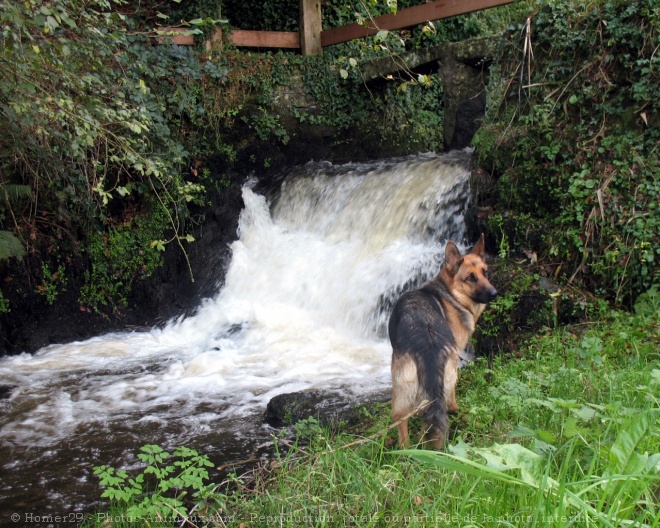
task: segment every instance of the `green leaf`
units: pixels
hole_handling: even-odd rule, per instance
[[[510,469],[504,464],[494,464],[493,459],[488,462],[494,465],[485,465],[462,457],[447,453],[427,451],[423,450],[403,450],[401,451],[393,451],[392,454],[399,455],[405,455],[422,462],[431,463],[435,465],[446,469],[487,479],[500,481],[516,485],[527,485],[522,480],[512,475],[505,472],[499,468],[505,468]]]
[[[606,497],[615,500],[624,495],[631,497],[632,501],[636,501],[646,488],[646,484],[641,479],[650,472],[656,472],[655,466],[660,458],[660,454],[656,454],[651,457],[646,453],[638,453],[638,446],[644,439],[653,434],[653,426],[657,413],[648,411],[640,414],[633,418],[623,426],[612,446],[609,455],[609,464],[603,475],[606,480],[602,485]]]
[[[377,42],[383,42],[387,37],[389,33],[389,31],[385,30],[380,30],[374,37],[374,41]]]
[[[584,428],[577,425],[577,418],[573,416],[570,416],[565,419],[563,433],[566,438],[571,438],[575,436],[583,436],[589,432],[588,428]]]
[[[651,428],[655,417],[653,412],[645,412],[638,415],[625,425],[621,430],[610,450],[609,457],[609,464],[606,472],[610,474],[622,473],[627,474],[634,473],[639,464],[639,460],[635,457],[638,444],[648,435],[651,434]]]
[[[597,182],[596,181],[592,179],[589,179],[584,182],[585,187],[589,189],[592,189],[596,186]]]
[[[153,248],[155,247],[158,251],[164,251],[165,249],[165,241],[161,240],[156,240],[152,242],[151,241],[150,247]]]
[[[651,372],[651,385],[660,385],[660,370],[658,369],[653,369]]]
[[[597,411],[592,408],[583,405],[578,409],[572,409],[569,411],[582,421],[587,422],[591,420],[598,415]]]
[[[143,129],[142,129],[141,125],[135,122],[127,122],[126,125],[134,132],[138,134],[141,134]]]
[[[543,430],[538,429],[537,431],[536,429],[536,437],[544,442],[545,442],[549,444],[553,444],[557,441],[553,433],[549,431]]]
[[[535,490],[539,490],[564,500],[582,513],[594,516],[604,526],[615,527],[610,518],[595,509],[578,495],[561,486],[558,481],[546,475],[544,469],[544,458],[518,444],[510,444],[500,445],[496,444],[489,448],[471,449],[486,460],[486,464],[476,462],[467,458],[447,453],[416,450],[393,451],[394,455],[405,455],[422,462],[431,463],[449,470],[479,477],[484,479],[498,481],[517,486],[522,486]],[[517,477],[511,471],[518,468],[521,476]]]
[[[0,261],[14,257],[21,259],[26,255],[26,251],[22,243],[15,235],[8,231],[0,230]]]

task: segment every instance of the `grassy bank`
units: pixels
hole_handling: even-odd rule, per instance
[[[597,322],[539,334],[515,357],[482,358],[463,371],[459,383],[460,413],[453,419],[449,445],[443,454],[416,449],[397,451],[387,405],[365,410],[365,425],[359,435],[340,426],[330,431],[311,419],[297,424],[298,439],[292,444],[283,437],[274,440],[279,456],[267,466],[244,476],[231,475],[223,484],[205,484],[204,458],[185,453],[172,464],[151,453],[143,457],[150,467],[172,470],[158,475],[159,491],[152,495],[137,493],[124,499],[115,494],[109,515],[101,514],[94,520],[101,526],[487,526],[660,526],[660,352],[660,300],[656,294],[638,304],[637,313],[607,312]],[[109,484],[105,491],[129,489],[127,475],[123,484]],[[160,515],[185,515],[161,524],[155,519]],[[197,502],[189,500],[198,492]]]

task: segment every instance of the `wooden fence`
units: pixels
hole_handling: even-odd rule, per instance
[[[376,17],[364,24],[350,24],[327,30],[322,30],[321,0],[300,0],[300,32],[290,32],[232,30],[228,37],[237,47],[284,48],[300,49],[303,55],[320,55],[325,47],[376,34],[379,30],[394,30],[494,7],[509,4],[516,0],[436,0],[401,10],[394,14],[388,14]],[[168,33],[174,33],[173,43],[180,45],[194,45],[194,36],[175,33],[184,33],[186,29],[174,28],[163,28]],[[222,42],[222,30],[218,28],[210,40]]]

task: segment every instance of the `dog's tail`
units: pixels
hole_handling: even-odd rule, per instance
[[[438,449],[442,446],[446,436],[448,427],[448,416],[445,391],[445,379],[446,357],[444,349],[440,354],[436,354],[430,365],[426,363],[429,368],[419,371],[419,381],[423,388],[431,403],[425,410],[423,414],[426,430],[426,435],[429,440],[433,441]]]

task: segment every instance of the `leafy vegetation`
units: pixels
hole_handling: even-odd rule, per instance
[[[6,2],[1,11],[0,125],[6,132],[0,140],[0,187],[5,198],[0,203],[0,262],[5,270],[10,262],[24,258],[32,281],[46,288],[42,271],[61,268],[72,289],[80,292],[81,306],[97,311],[120,310],[134,281],[150,274],[161,259],[151,256],[154,248],[162,250],[167,241],[177,243],[184,252],[195,223],[190,204],[203,202],[206,189],[218,188],[205,165],[209,157],[221,157],[230,167],[249,138],[283,145],[291,141],[291,123],[286,127],[275,102],[291,82],[291,75],[300,68],[307,93],[317,102],[317,112],[292,109],[296,122],[329,125],[340,134],[359,128],[374,136],[374,144],[392,145],[396,153],[442,148],[442,87],[438,79],[426,79],[423,86],[403,91],[393,82],[368,90],[354,67],[349,78],[343,79],[335,72],[349,54],[359,57],[387,52],[386,42],[361,48],[340,48],[321,59],[307,59],[284,53],[256,55],[227,50],[221,54],[198,48],[153,44],[168,38],[152,29],[162,24],[183,26],[202,36],[220,22],[217,3],[205,0],[164,8],[161,4],[98,0],[84,5],[70,0],[24,2]],[[137,255],[147,255],[146,270],[125,262],[113,239],[139,229],[132,244]],[[337,19],[356,16],[341,3],[333,3]],[[281,15],[285,12],[277,2],[266,2],[263,9]],[[244,6],[226,4],[224,11],[239,16]],[[86,282],[81,285],[79,258],[86,259]],[[48,302],[53,303],[63,288],[48,288]],[[267,166],[270,160],[254,160],[256,165]],[[390,46],[404,41],[393,36]],[[4,301],[0,307],[5,312],[10,306]],[[287,16],[298,12],[298,4]]]
[[[203,502],[212,487],[205,483],[208,478],[208,468],[214,466],[207,457],[185,447],[178,447],[173,454],[176,460],[172,460],[172,455],[156,445],[145,445],[137,456],[147,467],[132,479],[126,471],[104,466],[94,467],[94,474],[99,477],[101,484],[106,488],[102,496],[110,499],[118,505],[124,506],[126,510],[119,510],[119,517],[127,519],[129,523],[133,520],[144,520],[171,525],[172,521],[166,521],[188,516],[188,509],[182,500],[188,493],[192,493],[192,498]],[[114,514],[102,516],[104,524],[110,519],[111,524]],[[151,480],[153,487],[148,487]]]
[[[630,3],[612,0],[584,3],[557,0],[544,3],[526,23],[511,29],[491,77],[489,113],[475,140],[481,165],[490,168],[498,179],[499,198],[497,208],[501,215],[507,209],[527,215],[544,227],[540,260],[548,265],[548,275],[563,276],[566,283],[575,283],[609,300],[631,306],[635,298],[660,280],[660,230],[658,210],[660,165],[657,148],[660,138],[658,123],[660,92],[658,42],[659,14],[656,2],[644,0]]]
[[[136,217],[101,234],[95,234],[90,238],[87,250],[91,260],[91,271],[86,272],[85,283],[79,292],[82,305],[98,312],[109,305],[113,311],[119,311],[127,306],[127,297],[134,281],[151,275],[162,263],[162,247],[165,242],[159,239],[162,234],[162,227],[165,222],[162,211],[156,207],[154,212],[147,216]]]
[[[453,526],[467,524],[525,526],[659,526],[660,520],[657,497],[660,487],[660,371],[658,367],[660,344],[660,304],[657,289],[641,297],[634,314],[609,311],[599,322],[566,329],[549,330],[529,341],[520,359],[499,356],[490,363],[483,358],[464,369],[459,383],[461,410],[453,425],[449,446],[443,453],[416,449],[398,451],[395,446],[396,430],[390,426],[388,404],[365,410],[365,421],[371,427],[356,436],[344,427],[323,428],[312,418],[298,423],[296,440],[291,444],[286,433],[274,438],[276,457],[272,465],[241,476],[234,474],[216,486],[203,504],[191,500],[190,521],[199,526],[392,526]],[[151,526],[173,526],[176,522],[160,523],[152,521]],[[112,500],[113,507],[121,506],[124,497]],[[160,495],[154,494],[151,505],[160,502]],[[118,518],[127,509],[113,510]]]
[[[186,87],[204,76],[220,80],[226,72],[175,47],[152,47],[148,37],[131,29],[131,20],[115,9],[121,3],[101,0],[85,4],[66,0],[48,3],[37,0],[33,2],[7,2],[0,12],[3,67],[0,76],[0,124],[5,132],[0,140],[0,183],[6,198],[0,206],[0,225],[15,238],[4,237],[0,245],[13,256],[40,255],[67,267],[97,233],[137,227],[133,219],[151,206],[161,211],[157,239],[181,242],[188,228],[188,204],[203,195],[203,186],[186,178],[187,151],[174,124],[184,109],[189,117],[204,111],[197,100],[187,96]],[[21,252],[16,252],[16,240],[20,241]]]

